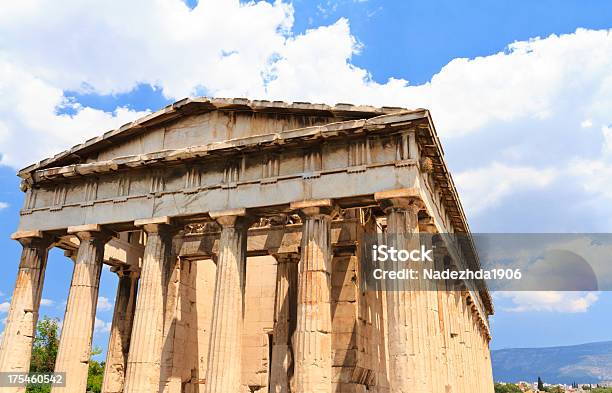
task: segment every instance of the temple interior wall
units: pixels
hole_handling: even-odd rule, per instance
[[[274,316],[276,281],[276,260],[270,256],[247,258],[247,269],[245,309],[242,342],[242,383],[244,387],[249,388],[253,391],[268,392],[268,386],[271,348],[269,347],[270,339],[274,326]]]
[[[332,298],[332,359],[334,392],[365,392],[366,385],[378,392],[385,392],[387,387],[385,369],[383,328],[383,306],[381,294],[363,290],[359,276],[359,258],[355,255],[333,257],[331,278]],[[204,259],[195,261],[179,260],[168,271],[168,286],[166,298],[166,323],[161,372],[161,391],[165,393],[194,393],[203,392],[203,379],[206,371],[216,265],[212,259]],[[270,359],[271,351],[270,345],[274,324],[274,314],[277,262],[273,256],[248,257],[244,322],[242,341],[242,383],[244,391],[267,392],[270,368],[277,359]]]

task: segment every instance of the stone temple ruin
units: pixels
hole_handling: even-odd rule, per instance
[[[74,265],[55,369],[67,373],[66,387],[53,387],[53,392],[85,393],[101,268],[106,263],[119,277],[103,385],[104,393],[199,392],[219,393],[248,392],[381,392],[442,393],[493,392],[489,347],[490,333],[488,317],[493,311],[489,292],[466,285],[450,290],[440,287],[438,291],[389,291],[365,286],[361,273],[374,238],[384,242],[386,232],[394,232],[397,244],[416,232],[469,235],[469,229],[428,110],[397,108],[221,99],[195,98],[181,101],[19,171],[25,198],[18,230],[12,236],[24,246],[0,352],[0,371],[28,371],[49,248],[59,246]],[[463,267],[465,253],[476,253],[470,242],[443,262],[454,268]],[[4,388],[3,392],[24,392],[26,388]]]

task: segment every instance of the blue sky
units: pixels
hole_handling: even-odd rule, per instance
[[[183,97],[197,94],[334,103],[339,102],[430,108],[473,232],[612,232],[612,44],[612,4],[608,1],[379,1],[373,0],[305,1],[240,4],[232,1],[150,2],[142,1],[91,6],[69,1],[62,8],[36,1],[8,5],[0,16],[0,176],[0,248],[5,256],[0,278],[0,318],[4,318],[14,281],[21,246],[7,238],[16,227],[23,196],[14,173],[18,168],[118,126]],[[561,345],[610,339],[612,296],[602,292],[576,309],[565,305],[585,299],[584,294],[566,294],[554,299],[536,295],[496,298],[496,315],[492,318],[493,348]],[[51,253],[43,295],[41,314],[62,318],[72,265],[57,249]],[[94,344],[105,347],[112,310],[101,301]],[[105,269],[99,296],[114,301],[116,278]],[[508,311],[519,304],[524,312]]]

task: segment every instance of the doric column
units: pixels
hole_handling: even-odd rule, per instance
[[[12,238],[19,241],[23,247],[15,287],[13,293],[0,349],[0,371],[7,372],[29,372],[32,345],[35,334],[47,258],[48,250],[51,244],[51,238],[37,231],[28,231],[14,233]],[[7,392],[25,392],[25,387],[5,388]]]
[[[55,372],[66,372],[66,387],[52,387],[52,393],[81,393],[86,390],[87,378],[91,347],[99,289],[99,283],[103,261],[105,244],[110,239],[110,235],[101,229],[99,225],[85,225],[81,226],[68,228],[68,233],[74,234],[79,238],[80,242],[69,292],[55,367]]]
[[[483,344],[484,348],[483,348],[485,359],[484,358],[485,378],[486,388],[489,391],[494,388],[494,384],[491,358],[489,346],[489,336],[483,333],[483,338],[482,336]]]
[[[247,232],[251,222],[243,208],[229,211],[209,213],[211,217],[222,227],[221,231],[214,297],[208,364],[204,391],[208,393],[231,392],[239,392],[241,381],[241,339],[244,311],[244,300],[246,277],[246,250]]]
[[[472,302],[471,304],[468,304],[468,317],[469,331],[470,349],[471,353],[472,361],[474,365],[473,370],[473,379],[474,385],[477,389],[477,391],[484,393],[482,381],[484,380],[484,375],[480,367],[480,358],[479,354],[477,350],[476,338],[477,332],[478,327],[476,319],[475,307]],[[470,301],[474,301],[471,298]]]
[[[295,330],[296,321],[297,281],[297,269],[300,256],[296,253],[275,254],[277,262],[276,289],[272,357],[270,367],[270,392],[277,393],[286,393],[290,392],[290,377],[289,372],[293,364],[293,359],[291,351],[292,334]]]
[[[465,335],[463,325],[463,311],[462,304],[463,300],[462,293],[463,283],[455,283],[455,289],[452,293],[452,313],[454,316],[456,323],[454,327],[456,334],[456,342],[455,340],[458,370],[459,375],[457,384],[459,393],[470,393],[472,388],[469,384],[469,369],[470,365],[469,360],[467,357],[465,341]]]
[[[160,380],[160,367],[163,342],[164,320],[164,302],[166,283],[166,269],[171,253],[172,237],[175,230],[170,224],[169,216],[135,221],[135,225],[143,228],[147,235],[134,317],[125,377],[124,393],[158,393]]]
[[[445,386],[447,383],[446,374],[446,370],[443,366],[443,338],[440,331],[441,307],[438,301],[438,281],[422,278],[419,282],[419,290],[422,291],[421,296],[425,296],[426,309],[426,313],[424,314],[426,334],[425,339],[425,349],[424,353],[426,360],[426,374],[429,380],[431,391],[435,393],[441,393],[445,391]],[[434,221],[432,217],[427,216],[419,220],[419,237],[421,244],[425,246],[425,249],[435,251],[433,244],[435,234],[437,234],[437,229]],[[432,253],[434,257],[434,261],[423,261],[419,263],[423,269],[435,269],[435,253]]]
[[[431,380],[427,374],[431,363],[426,352],[431,349],[426,347],[427,333],[427,293],[419,287],[421,282],[413,280],[386,280],[384,284],[386,289],[389,351],[390,392],[395,393],[428,393],[432,391]],[[418,211],[424,207],[417,193],[407,189],[376,193],[375,198],[381,205],[386,215],[387,223],[386,241],[388,248],[393,247],[398,250],[412,250],[420,247],[418,232]],[[397,271],[409,268],[419,269],[418,263],[409,263],[389,261],[384,263],[387,269]]]
[[[119,393],[123,392],[125,374],[129,351],[131,334],[135,310],[138,285],[139,270],[137,267],[131,268],[126,266],[112,270],[117,273],[119,281],[118,284],[113,317],[107,352],[102,390],[103,393]]]
[[[296,393],[330,393],[332,388],[331,323],[331,262],[332,258],[330,233],[332,205],[330,199],[322,201],[308,201],[291,204],[293,209],[298,209],[303,218],[303,223],[301,247],[301,258],[299,265],[297,304],[297,322],[293,340],[295,373],[294,373]]]
[[[441,280],[437,282],[437,295],[439,311],[439,324],[441,357],[441,365],[443,368],[445,383],[443,392],[448,393],[457,393],[455,372],[454,354],[452,342],[453,338],[451,326],[451,315],[449,314],[450,302],[450,293],[446,280]],[[447,259],[447,250],[443,241],[443,235],[436,235],[434,238],[434,266],[437,271],[443,271],[446,267],[445,263]]]

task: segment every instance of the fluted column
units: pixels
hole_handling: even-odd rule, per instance
[[[299,263],[299,268],[297,302],[297,321],[293,344],[295,360],[295,385],[297,393],[330,393],[332,388],[331,325],[331,262],[332,258],[330,234],[331,222],[331,201],[309,201],[292,204],[293,209],[299,209],[303,219],[303,223],[301,247],[301,259]]]
[[[244,300],[246,277],[246,250],[247,230],[251,223],[244,209],[237,209],[232,211],[209,213],[222,228],[219,245],[219,250],[211,327],[210,344],[208,356],[208,367],[206,373],[205,392],[209,393],[232,392],[239,392],[241,381],[241,340],[244,311]]]
[[[494,389],[495,383],[493,380],[493,365],[491,362],[491,351],[489,348],[489,336],[483,333],[483,338],[482,336],[483,343],[482,343],[485,356],[485,383],[486,390],[490,392],[490,391]]]
[[[467,353],[466,339],[465,335],[464,322],[463,300],[464,283],[458,282],[455,286],[455,290],[453,294],[453,306],[456,317],[456,325],[457,339],[456,343],[457,349],[457,355],[460,375],[459,376],[460,383],[458,384],[460,393],[468,393],[472,391],[469,374],[471,365]]]
[[[68,228],[68,232],[76,235],[79,239],[80,243],[75,264],[63,322],[60,341],[55,366],[55,372],[66,372],[66,387],[53,386],[51,392],[56,393],[81,393],[86,390],[87,378],[99,288],[99,283],[103,261],[104,247],[110,236],[97,225],[86,225]]]
[[[172,237],[175,229],[170,226],[170,221],[168,217],[162,217],[153,219],[135,221],[135,226],[141,226],[147,234],[138,292],[125,377],[124,393],[154,393],[159,391],[161,354],[163,344],[164,304],[166,277],[165,269],[171,256]]]
[[[300,256],[296,253],[275,254],[277,262],[276,291],[274,324],[273,335],[273,341],[270,382],[270,392],[275,393],[286,393],[290,392],[290,378],[293,376],[288,374],[293,371],[293,358],[291,349],[292,335],[295,329],[296,322],[297,280],[297,269]]]
[[[439,324],[441,357],[441,362],[440,366],[443,367],[444,378],[445,379],[443,392],[448,393],[453,393],[457,392],[456,383],[456,373],[454,359],[453,343],[452,342],[453,338],[451,326],[451,316],[449,312],[450,304],[450,293],[446,280],[440,280],[437,284],[437,295],[439,311]],[[440,234],[434,237],[434,265],[436,270],[442,271],[446,268],[445,261],[447,258],[447,252]]]
[[[112,323],[107,352],[102,390],[103,393],[119,393],[123,392],[125,376],[130,344],[130,340],[136,303],[136,297],[138,286],[139,269],[134,270],[127,267],[123,267],[116,270],[119,279]]]
[[[432,393],[445,393],[445,386],[447,385],[446,370],[444,366],[444,347],[442,333],[440,328],[440,324],[443,314],[442,306],[439,301],[438,294],[439,290],[437,281],[423,278],[419,280],[420,286],[420,295],[425,297],[426,309],[424,316],[426,326],[425,349],[424,353],[426,360],[426,371]],[[420,262],[422,269],[435,269],[436,265],[435,260],[434,236],[436,236],[437,230],[433,218],[427,216],[419,220],[420,243],[424,245],[426,249],[433,251],[434,261],[425,261]]]
[[[428,372],[431,368],[431,363],[427,352],[432,350],[425,345],[428,333],[427,328],[428,311],[427,292],[420,288],[421,282],[413,280],[385,280],[387,306],[387,322],[389,346],[389,358],[390,392],[395,393],[429,393],[434,390]],[[386,236],[387,246],[400,250],[412,250],[420,247],[418,232],[418,211],[423,208],[420,198],[408,190],[395,190],[374,195],[387,215],[387,231]],[[409,263],[389,261],[383,264],[389,270],[400,271],[407,268],[419,269],[419,263]]]
[[[19,241],[23,247],[16,280],[0,349],[0,371],[7,372],[25,372],[29,371],[32,347],[34,339],[43,284],[48,251],[51,244],[51,238],[37,231],[15,233],[12,238]],[[25,391],[25,387],[7,388],[5,392],[16,393]]]

